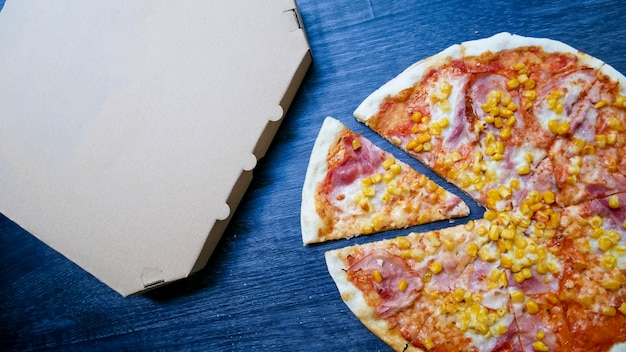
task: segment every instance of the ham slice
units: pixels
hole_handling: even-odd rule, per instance
[[[415,299],[419,296],[424,285],[419,275],[406,265],[402,259],[391,255],[384,251],[380,250],[372,253],[352,264],[348,271],[351,272],[362,271],[372,275],[375,270],[379,272],[382,278],[381,282],[376,282],[373,278],[375,289],[382,299],[382,303],[376,307],[377,314],[382,317],[390,316],[402,309],[412,304]],[[407,285],[402,291],[398,287],[401,280],[405,280]]]

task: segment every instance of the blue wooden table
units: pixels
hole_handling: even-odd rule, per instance
[[[313,63],[266,157],[259,162],[251,185],[207,267],[189,278],[139,296],[123,298],[0,214],[0,350],[164,350],[245,351],[388,351],[388,347],[361,325],[343,303],[326,269],[323,257],[325,251],[348,245],[397,236],[408,231],[392,231],[372,236],[305,247],[300,238],[300,193],[311,148],[324,117],[330,114],[436,180],[441,181],[417,162],[404,156],[353,118],[352,111],[369,93],[417,60],[430,56],[455,43],[489,36],[501,31],[557,39],[604,61],[626,73],[626,5],[620,1],[572,0],[539,1],[409,1],[345,0],[335,1],[299,0],[299,5],[314,57]],[[473,218],[480,217],[483,211],[470,200]],[[447,226],[447,221],[412,229],[421,230]]]

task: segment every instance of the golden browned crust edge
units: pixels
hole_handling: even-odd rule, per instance
[[[348,268],[345,259],[350,247],[341,249],[332,250],[325,253],[325,258],[328,270],[336,285],[343,301],[357,318],[373,333],[379,338],[395,350],[400,351],[422,352],[424,351],[411,345],[401,335],[399,331],[392,326],[385,320],[377,317],[375,309],[366,303],[363,293],[349,281],[346,271]]]

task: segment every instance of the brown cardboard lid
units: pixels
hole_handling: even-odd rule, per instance
[[[298,19],[295,1],[170,1],[118,0],[99,2],[63,1],[7,1],[0,18],[0,212],[120,293],[125,296],[188,276],[206,263],[250,181],[257,161],[265,152],[311,60],[307,39]]]

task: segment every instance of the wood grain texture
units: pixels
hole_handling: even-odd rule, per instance
[[[299,0],[299,5],[314,57],[313,64],[265,158],[260,160],[251,185],[207,267],[189,278],[139,296],[123,298],[0,214],[0,254],[3,264],[0,270],[0,350],[129,350],[278,351],[389,351],[388,347],[361,325],[341,300],[324,264],[323,255],[326,250],[392,237],[409,231],[392,231],[372,236],[311,246],[302,246],[299,220],[300,194],[311,148],[324,117],[331,115],[456,193],[461,193],[357,122],[351,113],[367,95],[415,61],[432,55],[455,43],[489,36],[501,31],[560,40],[608,63],[621,72],[626,72],[626,6],[617,1],[551,1],[548,6],[541,1],[476,1],[383,1],[349,0],[331,1]],[[482,210],[464,196],[473,209],[470,218],[481,217]],[[420,230],[448,226],[446,221],[414,228]]]

